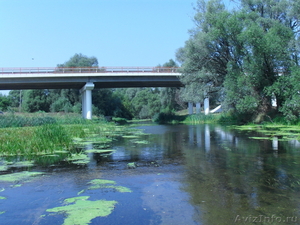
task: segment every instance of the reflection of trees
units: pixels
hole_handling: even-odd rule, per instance
[[[295,186],[300,180],[299,171],[299,165],[290,166],[293,162],[297,161],[298,156],[292,154],[286,155],[288,143],[282,144],[278,142],[278,155],[274,155],[274,146],[270,140],[253,140],[248,138],[243,134],[236,133],[227,131],[221,127],[204,126],[189,127],[187,143],[183,146],[182,150],[185,156],[187,179],[188,184],[185,189],[191,196],[191,202],[194,206],[199,207],[202,214],[201,219],[194,218],[206,222],[203,224],[232,224],[237,215],[246,217],[251,215],[256,216],[262,215],[267,216],[275,215],[284,217],[298,216],[295,211],[299,202],[299,185]],[[209,152],[205,138],[209,135]]]

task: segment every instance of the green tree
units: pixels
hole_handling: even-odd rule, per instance
[[[176,110],[182,107],[177,103],[176,98],[179,92],[179,90],[178,88],[170,87],[159,88],[160,93],[161,107],[160,111],[164,112],[165,113],[171,113]],[[170,59],[170,60],[162,65],[162,67],[168,67],[170,68],[179,67],[177,63],[172,59]]]
[[[49,97],[48,99],[49,94],[48,90],[42,90],[39,89],[35,90],[26,90],[22,92],[24,93],[22,106],[25,112],[35,112],[40,110],[42,111],[49,112],[50,110],[50,106]]]
[[[261,114],[265,115],[271,111],[271,99],[274,94],[277,100],[278,109],[282,108],[285,96],[269,90],[280,80],[291,80],[286,78],[280,78],[281,75],[285,77],[291,76],[291,67],[298,64],[299,50],[298,46],[299,28],[299,1],[251,0],[241,0],[241,9],[237,11],[228,11],[220,0],[211,0],[207,2],[203,0],[199,0],[195,17],[196,27],[191,33],[190,39],[186,42],[185,46],[177,51],[177,59],[182,62],[183,83],[187,86],[182,92],[182,97],[186,100],[195,102],[201,100],[205,97],[217,93],[219,97],[224,99],[223,105],[228,109],[230,108],[240,114],[257,115]]]
[[[6,110],[8,109],[6,108],[8,108],[10,104],[10,100],[9,97],[2,94],[0,94],[0,109],[1,111]]]
[[[54,90],[50,90],[50,98],[52,102],[50,108],[51,111],[54,112],[62,111],[69,112],[74,112],[74,111],[78,112],[78,108],[81,104],[80,95],[79,90],[75,89],[52,89]],[[77,53],[69,59],[69,60],[62,64],[58,64],[57,67],[60,68],[72,68],[93,67],[98,67],[98,61],[96,57],[89,57],[82,54],[77,54]],[[97,92],[98,91],[93,91],[93,93]]]
[[[76,54],[69,59],[69,60],[62,64],[58,64],[57,67],[69,68],[88,67],[98,67],[98,61],[96,57],[88,57],[80,53],[81,54],[77,54],[76,52]]]

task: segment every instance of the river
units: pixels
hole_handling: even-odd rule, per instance
[[[43,176],[36,177],[32,182],[14,183],[0,182],[0,224],[31,224],[69,224],[66,220],[67,213],[51,213],[47,210],[64,205],[64,200],[73,197],[87,195],[92,202],[96,200],[117,201],[110,214],[106,216],[99,216],[91,220],[91,224],[131,224],[142,225],[146,224],[181,225],[200,224],[207,225],[250,224],[300,224],[300,143],[294,140],[286,141],[250,139],[258,133],[234,130],[224,126],[213,125],[141,125],[135,128],[143,130],[145,134],[139,137],[137,141],[132,138],[119,138],[113,142],[114,153],[106,157],[93,153],[89,153],[90,161],[86,166],[63,164],[30,168],[31,171],[45,172]],[[111,180],[116,186],[109,186],[101,189],[86,188],[95,179]],[[126,187],[132,191],[119,192],[117,187]],[[128,168],[128,163],[134,163],[134,168]]]

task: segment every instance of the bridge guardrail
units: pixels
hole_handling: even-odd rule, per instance
[[[74,68],[52,67],[26,67],[24,68],[1,68],[0,71],[1,74],[25,74],[44,73],[48,73],[52,74],[59,73],[67,73],[65,74],[72,73],[130,73],[134,72],[139,73],[148,73],[146,72],[155,73],[177,73],[179,68],[175,67],[90,67]]]

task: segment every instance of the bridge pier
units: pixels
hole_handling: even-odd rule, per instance
[[[92,119],[92,91],[94,88],[94,83],[90,82],[87,82],[80,90],[81,95],[82,93],[82,117],[86,119]]]

